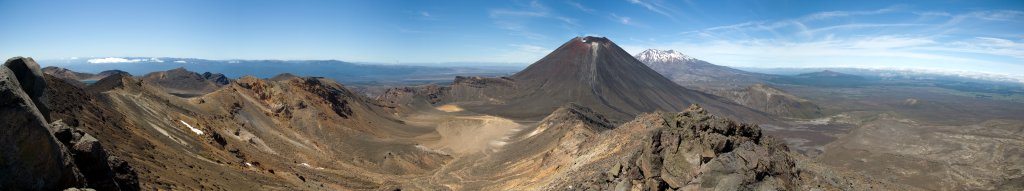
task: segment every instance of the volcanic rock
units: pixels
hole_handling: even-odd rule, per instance
[[[30,58],[17,57],[9,60],[4,67],[0,67],[0,129],[0,154],[0,174],[5,175],[0,180],[0,190],[53,190],[61,188],[80,186],[84,184],[84,179],[78,171],[68,150],[54,137],[49,125],[36,105],[42,105],[39,101],[31,99],[31,95],[41,96],[45,83],[35,74],[40,74],[38,67]],[[7,67],[12,67],[21,73],[14,73]],[[22,78],[27,86],[20,86]],[[34,65],[36,70],[31,70]]]
[[[216,84],[221,86],[226,85],[230,83],[231,79],[220,73],[216,73],[204,72],[202,75],[204,79],[210,80]]]
[[[770,189],[795,190],[798,176],[793,160],[786,155],[787,149],[783,142],[762,135],[760,129],[754,125],[737,123],[727,119],[708,114],[704,109],[694,105],[683,112],[663,114],[665,126],[651,134],[648,142],[639,155],[629,168],[639,168],[641,176],[637,177],[646,189],[661,190],[667,188],[744,190],[759,190]]]
[[[39,66],[32,58],[20,57],[14,57],[6,61],[4,65],[6,67],[15,75],[25,93],[31,98],[36,107],[47,120],[49,119],[47,107],[42,102],[44,91],[46,85],[41,71]]]
[[[96,138],[89,134],[85,134],[80,139],[75,142],[71,152],[74,154],[75,162],[87,180],[89,187],[104,190],[119,190],[118,186],[114,179],[114,175],[108,163],[108,157],[102,146]]]

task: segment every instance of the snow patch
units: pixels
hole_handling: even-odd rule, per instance
[[[183,121],[184,120],[179,120],[180,122],[186,126],[193,132],[198,135],[203,135],[204,133],[204,132],[196,128],[195,128],[189,124]]]

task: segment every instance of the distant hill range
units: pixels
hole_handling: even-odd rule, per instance
[[[66,68],[51,66],[42,68],[42,72],[46,73],[58,78],[75,81],[96,81],[111,75],[119,74],[123,74],[130,75],[129,73],[124,71],[118,70],[110,70],[102,71],[98,73],[93,74],[95,73],[78,72],[70,70]]]
[[[497,76],[510,74],[523,68],[519,66],[490,64],[485,67],[478,67],[463,63],[458,66],[427,66],[405,65],[371,64],[364,64],[333,60],[214,60],[187,58],[174,58],[164,57],[154,58],[132,57],[113,57],[111,58],[86,58],[67,60],[42,60],[41,65],[56,66],[80,72],[92,73],[116,69],[135,74],[139,74],[183,68],[194,71],[203,71],[215,73],[221,73],[228,76],[241,76],[250,75],[261,78],[268,78],[283,73],[290,73],[303,76],[317,76],[330,78],[350,84],[383,83],[410,82],[450,82],[455,75]]]

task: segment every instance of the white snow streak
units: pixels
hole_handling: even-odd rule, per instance
[[[179,120],[182,124],[186,125],[191,131],[198,135],[203,135],[204,133],[204,132],[196,128],[195,128],[189,124],[183,121],[184,120]]]

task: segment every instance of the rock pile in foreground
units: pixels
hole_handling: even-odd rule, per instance
[[[738,123],[733,120],[713,115],[697,105],[691,105],[687,110],[677,113],[656,113],[643,115],[617,128],[632,129],[646,129],[634,152],[603,162],[599,162],[590,168],[576,172],[577,175],[591,175],[567,181],[559,186],[579,190],[808,190],[812,189],[835,190],[908,189],[846,172],[822,168],[788,150],[784,142],[764,134],[757,125]]]
[[[49,122],[49,111],[44,103],[46,84],[38,65],[32,58],[15,57],[6,61],[4,67],[0,67],[0,130],[0,173],[0,190],[56,190],[65,188],[88,187],[104,190],[138,190],[138,183],[130,167],[124,162],[108,156],[94,136],[66,125],[60,121]]]

